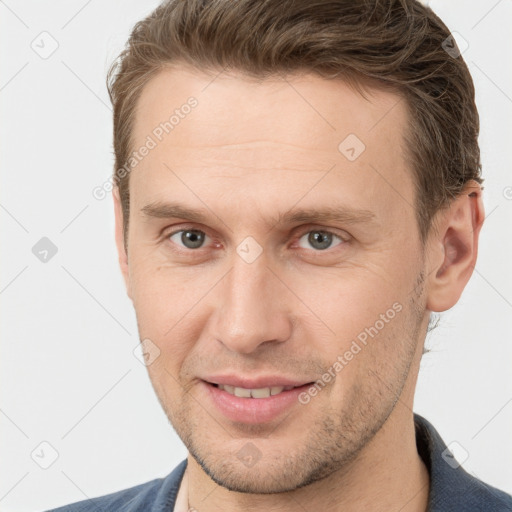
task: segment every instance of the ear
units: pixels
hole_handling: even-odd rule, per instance
[[[114,186],[112,193],[114,205],[115,223],[115,238],[117,249],[120,267],[125,283],[126,289],[129,297],[131,298],[131,291],[129,274],[128,257],[127,250],[125,247],[123,214],[121,201],[118,187]]]
[[[484,221],[484,209],[482,197],[482,187],[475,180],[470,180],[457,198],[453,200],[449,207],[438,212],[439,218],[434,219],[435,226],[429,238],[429,261],[434,262],[429,270],[427,308],[432,311],[441,312],[449,309],[457,303],[463,291],[473,272],[477,257],[479,233]]]

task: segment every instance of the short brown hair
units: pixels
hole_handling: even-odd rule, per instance
[[[109,70],[107,84],[114,111],[114,137],[115,169],[125,169],[133,147],[131,139],[136,103],[145,84],[167,64],[185,63],[203,72],[215,72],[228,68],[259,79],[274,75],[305,71],[316,73],[326,79],[337,78],[361,84],[367,81],[389,87],[405,99],[410,119],[406,137],[406,151],[413,173],[417,222],[422,242],[426,240],[434,214],[457,196],[470,178],[482,184],[478,142],[479,120],[474,98],[474,85],[468,69],[453,43],[449,30],[431,9],[414,0],[169,0],[164,2],[147,17],[135,25],[125,48]],[[123,209],[125,244],[127,240],[128,217],[130,204],[129,173],[114,171],[114,179],[119,189]]]

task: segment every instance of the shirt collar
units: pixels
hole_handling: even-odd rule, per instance
[[[417,449],[430,474],[430,483],[428,512],[438,512],[476,510],[500,511],[511,510],[512,499],[509,495],[481,481],[464,470],[432,424],[420,415],[414,413]]]

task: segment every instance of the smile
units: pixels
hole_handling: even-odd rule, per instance
[[[236,387],[231,385],[225,384],[217,384],[216,386],[221,390],[225,391],[231,395],[242,398],[266,398],[277,395],[285,391],[291,390],[295,386],[276,386],[253,389],[249,389],[240,387]]]
[[[201,381],[200,388],[216,411],[222,415],[225,419],[240,423],[253,424],[267,423],[281,417],[291,409],[301,406],[300,412],[304,410],[299,402],[299,395],[307,389],[312,383],[302,384],[295,382],[296,386],[289,383],[279,385],[275,377],[273,383],[266,379],[269,385],[264,387],[265,382],[254,382],[253,387],[242,387],[226,383],[237,379],[224,378],[224,383]]]

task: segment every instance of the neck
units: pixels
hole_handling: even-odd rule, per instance
[[[380,430],[351,463],[321,480],[302,488],[279,494],[261,495],[232,492],[216,484],[210,478],[189,454],[187,467],[188,479],[189,506],[202,512],[252,510],[265,510],[279,512],[296,511],[299,503],[304,510],[321,510],[325,512],[350,512],[364,510],[375,512],[398,510],[402,512],[423,512],[427,510],[429,487],[429,473],[417,451],[414,425],[412,411],[402,403],[398,403],[393,412]]]

